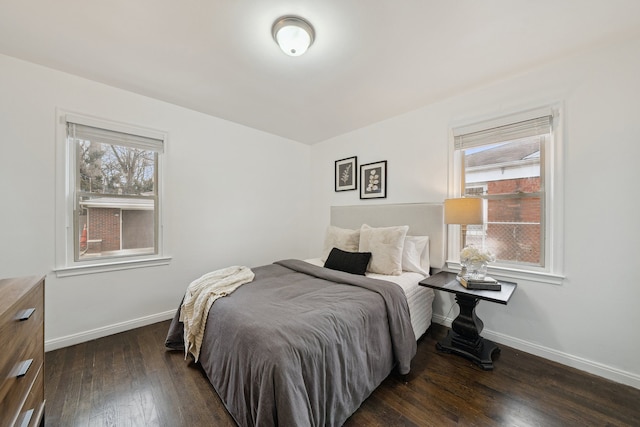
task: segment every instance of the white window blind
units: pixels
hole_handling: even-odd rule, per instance
[[[535,136],[543,134],[547,134],[551,131],[552,121],[551,114],[515,123],[490,128],[469,133],[461,133],[465,130],[454,131],[455,145],[455,150],[460,150],[497,143]]]
[[[118,132],[72,122],[68,122],[68,132],[71,138],[92,141],[98,143],[111,144],[161,153],[163,152],[163,140],[121,132]]]

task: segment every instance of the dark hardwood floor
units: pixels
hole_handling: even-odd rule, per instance
[[[640,426],[640,390],[622,385],[503,346],[493,371],[483,371],[461,357],[437,353],[434,343],[446,333],[445,328],[435,324],[419,342],[408,384],[392,373],[347,422],[346,426],[605,426]],[[199,366],[185,361],[183,353],[165,351],[164,341],[169,325],[168,321],[46,353],[46,426],[231,426],[235,425]]]

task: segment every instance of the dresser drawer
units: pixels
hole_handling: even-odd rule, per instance
[[[17,377],[18,370],[22,364],[17,363],[11,377],[6,379],[3,386],[5,394],[0,404],[0,426],[11,425],[11,422],[19,412],[27,396],[36,380],[43,370],[43,358],[42,354],[35,354],[29,366],[24,375]],[[24,359],[25,361],[30,359]]]
[[[19,369],[19,364],[26,360],[35,359],[35,356],[43,354],[44,350],[43,343],[44,339],[43,332],[44,311],[43,302],[43,288],[41,284],[35,287],[6,311],[0,318],[0,344],[4,348],[0,352],[0,377],[3,381],[0,385],[0,402],[2,402],[11,385],[15,380],[15,371]],[[22,320],[24,311],[34,309],[28,317]]]
[[[32,291],[27,294],[15,304],[0,317],[0,345],[4,348],[0,354],[0,378],[7,378],[15,363],[19,359],[24,355],[24,349],[27,345],[27,341],[33,341],[38,332],[42,327],[44,319],[43,294],[43,286],[36,286]],[[38,341],[42,346],[44,342]],[[43,348],[35,351],[43,351]]]
[[[39,425],[41,419],[44,414],[44,373],[42,369],[40,369],[28,395],[26,401],[23,405],[17,420],[14,426],[26,426],[30,427]]]

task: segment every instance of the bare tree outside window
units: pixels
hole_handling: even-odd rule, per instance
[[[79,141],[80,190],[89,193],[138,195],[154,191],[154,173],[156,157],[156,153],[140,149],[121,146],[84,141]]]

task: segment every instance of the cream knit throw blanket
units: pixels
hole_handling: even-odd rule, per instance
[[[181,308],[180,319],[184,325],[185,358],[190,353],[198,360],[207,319],[209,311],[214,301],[233,292],[240,286],[253,280],[255,275],[248,267],[240,266],[233,266],[208,273],[197,279],[188,286]]]

